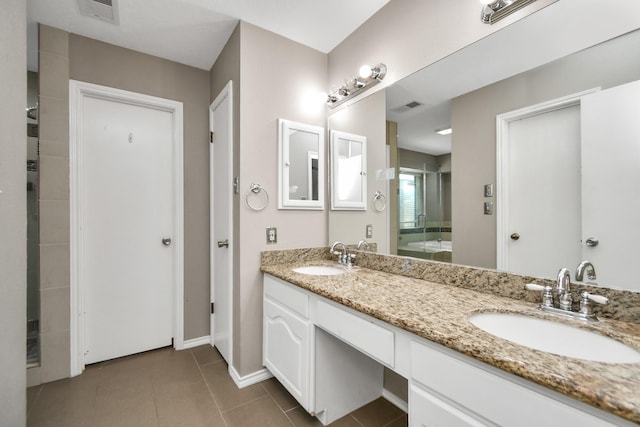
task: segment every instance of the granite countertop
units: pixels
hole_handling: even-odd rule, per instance
[[[489,334],[471,324],[468,317],[473,313],[487,311],[526,314],[591,329],[640,350],[640,325],[606,319],[588,324],[543,313],[537,309],[537,305],[495,295],[354,266],[347,273],[335,276],[312,276],[294,272],[292,268],[307,265],[337,265],[335,261],[315,260],[261,266],[262,271],[373,317],[491,365],[636,423],[640,423],[640,364],[612,364],[580,360],[552,354],[524,347]]]

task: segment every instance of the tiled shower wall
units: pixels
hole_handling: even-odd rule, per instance
[[[43,25],[39,25],[39,62],[40,172],[40,198],[39,202],[40,224],[40,291],[41,319],[40,323],[41,345],[41,365],[38,372],[37,368],[28,375],[29,385],[65,378],[70,375],[70,330],[69,323],[70,285],[69,252],[70,244],[69,221],[69,114],[69,52],[68,33]]]

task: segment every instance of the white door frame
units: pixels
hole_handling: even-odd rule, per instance
[[[83,206],[81,198],[84,183],[80,180],[83,170],[82,121],[85,98],[94,98],[144,107],[169,112],[173,119],[173,166],[175,207],[174,208],[175,227],[173,231],[174,241],[174,285],[173,333],[173,346],[177,351],[184,347],[183,317],[184,283],[184,242],[183,219],[183,107],[181,102],[136,93],[78,81],[69,80],[70,105],[69,109],[70,119],[70,273],[70,354],[71,376],[80,375],[84,369],[84,340],[85,322],[84,311],[85,283],[83,235]]]
[[[224,143],[228,144],[228,182],[230,185],[233,181],[233,82],[230,80],[216,97],[209,107],[209,114],[210,132],[215,132],[213,117],[214,110],[223,102],[227,102],[229,112],[227,125],[228,129],[227,133],[228,137],[227,141],[216,141],[216,143]],[[216,197],[213,197],[213,193],[215,172],[213,165],[214,160],[213,155],[213,146],[211,146],[209,163],[210,169],[210,282],[210,286],[211,302],[214,303],[214,255],[217,248],[217,243],[214,238],[214,221],[213,213],[216,208]],[[221,200],[218,196],[218,203],[223,202],[220,206],[226,206],[228,210],[228,227],[230,247],[228,260],[229,284],[233,283],[233,218],[233,192],[229,186],[225,199],[227,200]],[[229,332],[228,338],[229,344],[229,366],[232,367],[233,355],[233,292],[232,285],[228,292],[229,296],[228,306],[229,312],[229,320],[228,318]],[[210,332],[210,338],[211,346],[215,345],[214,328],[215,315],[211,315]]]
[[[598,87],[519,109],[496,116],[496,195],[497,247],[497,270],[505,270],[509,264],[509,255],[508,251],[509,239],[509,214],[508,209],[509,177],[509,127],[511,122],[580,104],[581,97],[599,91]]]

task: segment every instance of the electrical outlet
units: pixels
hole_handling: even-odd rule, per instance
[[[372,224],[367,224],[366,227],[366,238],[371,239],[369,238],[373,238],[373,228]]]
[[[277,228],[275,227],[267,227],[266,230],[266,243],[269,244],[276,244],[277,242]]]

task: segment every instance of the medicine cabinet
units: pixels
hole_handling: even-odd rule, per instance
[[[278,124],[279,156],[278,181],[278,209],[320,210],[324,209],[324,128],[295,122],[289,120],[279,119]]]

